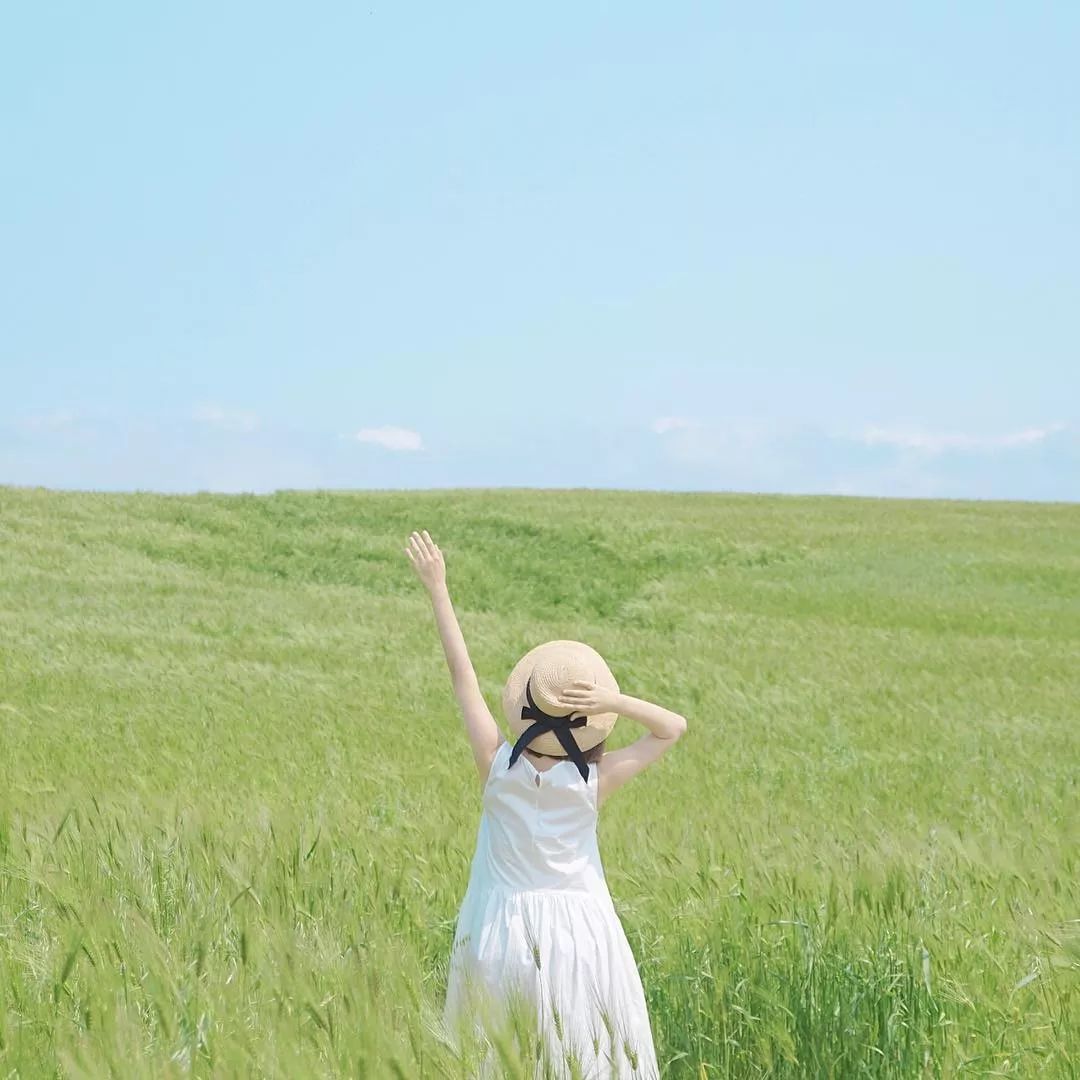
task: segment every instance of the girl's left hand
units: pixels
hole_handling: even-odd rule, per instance
[[[621,695],[618,691],[602,686],[587,680],[575,680],[560,692],[560,703],[586,715],[618,711]]]

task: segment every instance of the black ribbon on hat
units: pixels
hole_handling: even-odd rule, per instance
[[[522,707],[521,718],[535,721],[519,737],[511,753],[508,768],[512,767],[529,742],[541,734],[552,732],[576,766],[583,779],[588,780],[589,768],[582,751],[569,729],[586,726],[587,722],[587,715],[571,719],[572,714],[565,716],[552,716],[542,711],[536,704],[531,693],[531,678],[526,685],[526,695],[528,704]]]

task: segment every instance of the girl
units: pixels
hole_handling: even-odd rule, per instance
[[[405,551],[429,595],[482,788],[483,808],[467,890],[457,919],[443,1018],[452,1036],[467,1021],[475,1032],[502,1022],[524,1004],[542,1042],[541,1053],[548,1074],[603,1080],[626,1077],[656,1080],[659,1073],[644,995],[636,964],[607,887],[597,845],[597,811],[608,796],[668,751],[686,730],[686,720],[677,713],[621,693],[603,658],[583,642],[555,641],[536,647],[518,662],[506,684],[502,701],[515,741],[506,742],[482,695],[447,589],[444,557],[426,530],[412,533]],[[640,721],[649,732],[625,748],[605,753],[603,742],[619,714]],[[483,1067],[493,1071],[493,1049]]]

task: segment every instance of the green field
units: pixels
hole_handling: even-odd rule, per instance
[[[585,640],[604,653],[625,692],[660,702],[688,717],[686,739],[603,806],[599,837],[611,890],[639,962],[665,1077],[1080,1076],[1080,505],[571,491],[303,493],[179,496],[0,490],[0,1077],[461,1076],[433,1031],[480,810],[479,787],[426,596],[402,551],[409,531],[427,527],[446,555],[449,585],[483,690],[494,710],[508,669],[530,646],[555,637]],[[641,732],[624,718],[608,744],[623,745]]]

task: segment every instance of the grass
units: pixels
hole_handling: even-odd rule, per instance
[[[599,833],[609,884],[641,970],[665,1077],[1080,1077],[1080,506],[579,491],[283,492],[269,496],[70,493],[0,487],[0,1077],[468,1076],[436,1035],[456,911],[464,891],[480,808],[478,786],[426,598],[402,550],[409,530],[426,526],[446,552],[451,590],[482,686],[493,710],[512,663],[534,643],[561,636],[588,641],[606,656],[625,690],[686,714],[691,730],[671,755],[604,804]],[[618,747],[640,733],[622,719],[609,743]],[[525,1064],[506,1051],[504,1075],[526,1075]]]

